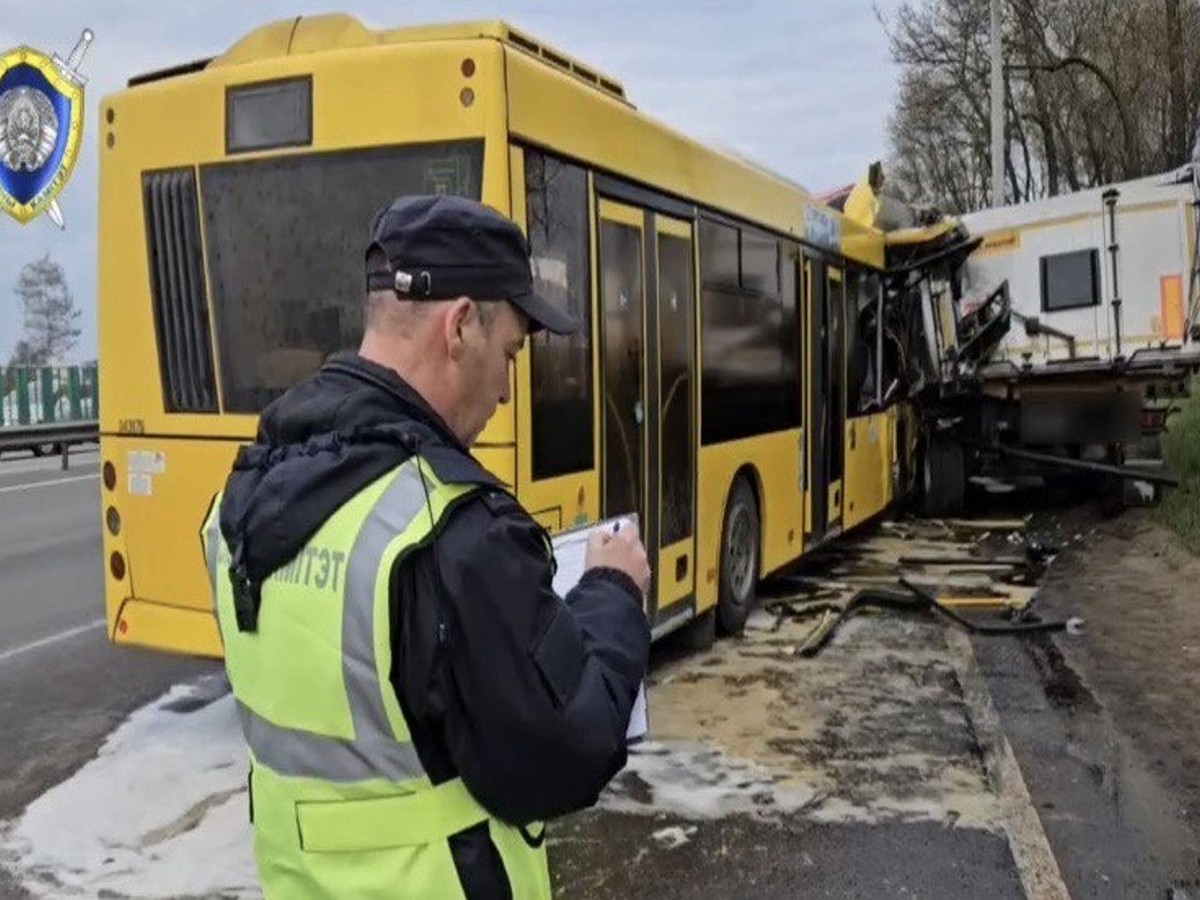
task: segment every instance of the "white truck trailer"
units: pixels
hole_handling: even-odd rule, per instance
[[[1009,284],[1014,326],[990,358],[1040,366],[1057,361],[1086,358],[1110,361],[1147,348],[1179,347],[1189,342],[1195,321],[1195,259],[1197,196],[1190,169],[1017,205],[980,211],[960,218],[969,232],[984,241],[967,261],[963,274],[963,312],[967,312],[1005,280]]]

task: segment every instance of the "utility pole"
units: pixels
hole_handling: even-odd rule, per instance
[[[1001,34],[1000,0],[990,0],[990,45],[991,67],[991,163],[992,207],[1002,206],[1004,197],[1005,145],[1004,124],[1003,69]]]

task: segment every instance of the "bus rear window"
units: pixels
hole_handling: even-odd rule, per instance
[[[344,349],[356,349],[361,338],[365,289],[363,259],[373,213],[401,194],[446,193],[481,199],[482,141],[460,142],[296,155],[202,167],[200,180],[208,266],[217,336],[224,411],[256,414],[279,395],[317,369],[329,354]]]

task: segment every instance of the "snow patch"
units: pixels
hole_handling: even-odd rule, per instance
[[[627,766],[602,793],[599,806],[604,809],[629,813],[670,813],[692,820],[718,819],[734,814],[779,815],[803,809],[818,799],[814,790],[806,785],[784,785],[766,768],[752,761],[730,757],[719,748],[704,742],[674,741],[647,741],[630,749]]]
[[[0,860],[35,897],[67,898],[108,896],[138,898],[204,897],[242,898],[261,897],[254,861],[246,792],[247,756],[232,696],[225,692],[215,700],[216,682],[208,681],[192,686],[176,686],[157,701],[137,711],[108,738],[96,757],[73,776],[32,802],[20,819],[0,827]]]

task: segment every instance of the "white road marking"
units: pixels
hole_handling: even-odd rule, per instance
[[[63,641],[106,625],[106,619],[99,619],[89,623],[43,638],[0,653],[0,664],[33,650]]]
[[[42,457],[25,457],[13,458],[6,456],[0,458],[0,475],[19,474],[31,472],[50,472],[61,471],[61,453],[52,456]],[[71,452],[69,459],[71,467],[96,463],[99,459],[99,449],[78,449]]]
[[[99,478],[99,473],[92,473],[92,474],[49,480],[43,480],[26,484],[17,485],[4,487],[0,487],[0,494],[27,490],[38,487],[50,486],[77,482]]]

